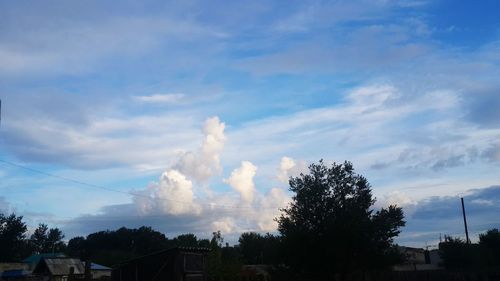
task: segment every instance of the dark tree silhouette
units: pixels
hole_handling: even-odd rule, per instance
[[[232,247],[227,246],[223,247],[223,238],[220,231],[213,232],[212,240],[210,240],[210,252],[208,258],[207,268],[210,281],[227,280],[239,280],[241,276],[239,276],[242,264],[239,257],[240,256],[238,248]]]
[[[44,252],[47,246],[47,235],[48,227],[46,224],[40,223],[33,233],[30,238],[30,243],[33,251],[41,253]]]
[[[483,250],[484,254],[484,258],[486,259],[488,266],[495,267],[500,267],[500,233],[499,229],[491,229],[484,233],[479,235],[479,244]]]
[[[33,252],[43,253],[52,252],[59,252],[65,250],[65,243],[61,240],[65,237],[61,230],[57,228],[48,228],[47,224],[40,223],[38,227],[30,237],[30,242],[31,248]]]
[[[88,235],[86,239],[79,237],[70,240],[68,244],[68,254],[79,254],[91,259],[96,262],[104,265],[111,266],[135,257],[165,249],[171,246],[170,242],[163,233],[154,230],[150,227],[143,226],[137,229],[131,229],[123,227],[116,230],[109,230],[96,232]]]
[[[283,214],[277,219],[278,229],[282,236],[286,261],[292,268],[304,273],[313,274],[320,272],[327,275],[337,272],[348,272],[352,271],[387,267],[399,261],[399,256],[393,244],[393,239],[400,233],[400,229],[405,223],[402,208],[391,206],[374,212],[372,208],[375,200],[372,196],[371,188],[366,178],[354,172],[353,166],[349,161],[342,164],[333,164],[328,168],[321,159],[320,163],[309,165],[309,174],[291,178],[289,182],[291,191],[295,193],[289,206],[282,210]]]
[[[78,257],[87,258],[86,248],[85,244],[86,242],[84,237],[79,236],[73,238],[69,240],[66,249],[66,253],[71,257]]]
[[[281,241],[280,237],[268,233],[264,235],[254,232],[245,232],[240,236],[239,241],[239,249],[241,253],[243,260],[246,264],[279,264],[282,260],[280,256],[281,245]]]
[[[193,234],[191,233],[187,233],[189,234],[182,234],[173,239],[173,244],[177,246],[184,247],[195,247],[199,246],[197,237]]]
[[[68,242],[67,253],[72,256],[79,256],[91,259],[96,262],[106,265],[111,266],[130,259],[136,257],[167,249],[175,246],[188,247],[211,247],[211,242],[207,239],[199,239],[193,234],[182,234],[172,239],[168,239],[163,233],[154,230],[150,227],[143,226],[137,229],[131,229],[123,227],[116,230],[107,230],[89,234],[86,238],[82,237],[75,237]]]
[[[26,251],[26,247],[25,240],[27,228],[26,224],[22,221],[23,217],[21,216],[16,216],[13,212],[10,216],[6,216],[0,212],[0,262],[13,261],[18,261],[25,257],[23,255]]]
[[[448,269],[459,270],[473,270],[484,269],[485,263],[485,257],[483,254],[483,249],[477,244],[468,244],[463,240],[459,238],[455,238],[450,236],[445,236],[444,242],[439,244],[439,248],[444,267]]]
[[[48,233],[47,236],[47,248],[44,250],[47,252],[60,252],[64,251],[66,246],[63,240],[65,236],[62,232],[62,231],[57,228],[51,228]]]

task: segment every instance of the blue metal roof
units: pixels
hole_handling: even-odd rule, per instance
[[[22,261],[29,264],[36,264],[41,260],[39,259],[46,258],[64,257],[66,256],[62,253],[43,253],[39,254],[36,254],[32,255]]]
[[[112,270],[111,268],[101,265],[95,263],[91,263],[91,270]]]
[[[1,277],[3,278],[10,277],[8,278],[15,277],[21,277],[25,276],[29,274],[30,273],[21,269],[17,269],[15,270],[7,270],[2,273]]]

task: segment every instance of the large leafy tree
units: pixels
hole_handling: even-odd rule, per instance
[[[22,254],[23,255],[26,251],[26,247],[25,240],[27,228],[26,224],[22,221],[23,217],[13,214],[6,216],[0,212],[0,262],[11,261],[17,261],[23,258]]]
[[[402,208],[395,206],[391,206],[375,211],[373,207],[375,200],[372,195],[371,187],[366,178],[356,173],[350,162],[328,166],[322,161],[309,166],[309,174],[304,174],[290,179],[290,189],[294,194],[291,204],[283,210],[282,215],[277,219],[278,229],[282,236],[285,252],[286,261],[292,268],[305,273],[312,274],[320,272],[327,275],[339,272],[350,272],[360,270],[383,268],[391,265],[398,261],[399,257],[393,243],[393,239],[400,233],[400,229],[405,223]]]

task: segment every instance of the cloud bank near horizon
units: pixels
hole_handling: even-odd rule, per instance
[[[254,177],[257,171],[257,166],[248,161],[242,161],[240,167],[234,169],[228,178],[221,181],[233,188],[234,193],[222,193],[210,187],[208,180],[212,177],[221,177],[220,157],[226,138],[224,131],[226,125],[220,121],[218,117],[213,117],[206,120],[203,127],[203,140],[199,149],[194,152],[189,151],[180,155],[177,163],[162,173],[158,182],[152,182],[145,189],[134,190],[132,203],[126,204],[106,206],[101,209],[101,214],[81,216],[66,223],[64,228],[71,233],[78,233],[84,228],[88,228],[88,221],[105,223],[117,218],[119,222],[127,226],[151,223],[158,228],[179,234],[183,231],[206,234],[218,230],[231,236],[236,236],[244,231],[274,232],[277,226],[274,220],[279,214],[279,209],[285,207],[291,198],[283,187],[272,187],[267,193],[261,193],[255,188]],[[288,171],[294,166],[289,165],[279,170],[294,175]],[[294,162],[291,158],[283,157],[281,162]],[[100,227],[101,223],[97,223],[91,228]],[[178,224],[182,219],[186,224]]]
[[[203,129],[204,135],[200,148],[195,152],[187,152],[179,155],[179,162],[185,161],[185,156],[189,155],[190,163],[189,170],[181,170],[182,165],[175,164],[160,175],[159,182],[150,183],[144,190],[136,190],[131,204],[112,205],[104,207],[99,215],[84,215],[65,223],[65,227],[70,233],[79,234],[92,230],[97,231],[99,227],[122,226],[137,227],[143,224],[152,226],[171,235],[175,235],[185,232],[192,232],[206,237],[213,231],[220,230],[234,243],[240,234],[247,231],[268,232],[275,232],[277,225],[274,219],[280,215],[279,209],[285,207],[291,199],[291,195],[287,191],[284,184],[270,189],[265,194],[256,188],[254,180],[258,170],[254,164],[248,161],[242,161],[240,166],[234,169],[228,178],[223,179],[220,174],[220,157],[226,140],[225,125],[216,117],[206,119]],[[451,195],[419,198],[397,190],[382,195],[373,207],[378,208],[394,204],[403,207],[408,224],[397,241],[406,245],[418,246],[423,242],[436,244],[440,234],[460,236],[460,218],[456,202],[459,197]],[[476,220],[486,222],[482,224],[474,223],[471,228],[471,236],[499,224],[492,215],[500,189],[497,185],[488,188],[469,190],[463,195],[471,204],[470,217]],[[288,157],[282,157],[275,174],[276,182],[283,182],[291,176],[297,176],[301,173],[307,173],[306,162]],[[215,177],[232,188],[232,192],[219,192],[208,185],[210,177]],[[206,151],[216,152],[207,158]],[[388,96],[386,92],[381,100],[386,100]],[[191,173],[201,170],[206,173]],[[363,90],[360,95],[368,95]],[[432,226],[427,222],[432,219]]]

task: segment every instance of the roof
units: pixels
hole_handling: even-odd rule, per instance
[[[23,277],[27,275],[31,272],[20,269],[16,269],[14,270],[7,270],[3,272],[0,276],[3,278],[9,277],[7,278],[14,277]]]
[[[399,250],[404,251],[422,252],[426,251],[422,248],[409,247],[405,246],[398,246]]]
[[[67,256],[62,253],[41,253],[39,254],[35,254],[28,257],[23,260],[24,263],[32,264],[36,264],[43,258],[65,257]]]
[[[6,271],[9,270],[15,270],[24,269],[28,269],[28,264],[24,263],[17,263],[19,262],[12,263],[6,262],[8,263],[1,262],[0,265],[0,272]]]
[[[81,260],[72,258],[44,258],[41,262],[37,267],[37,268],[44,262],[47,268],[52,275],[70,275],[70,268],[73,267],[74,269],[74,274],[84,274],[85,270],[84,264]]]
[[[101,265],[95,263],[91,263],[91,270],[112,270],[112,268]]]

